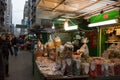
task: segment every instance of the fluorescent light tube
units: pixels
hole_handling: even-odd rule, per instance
[[[65,19],[59,19],[57,20],[63,21],[67,20]]]
[[[117,19],[113,19],[113,20],[104,21],[96,23],[92,23],[87,26],[89,27],[93,27],[106,25],[113,24],[117,23]]]
[[[64,23],[64,28],[65,30],[68,26],[68,21],[67,19]]]
[[[73,26],[65,27],[65,29],[66,31],[71,30],[77,30],[78,29],[78,25]]]

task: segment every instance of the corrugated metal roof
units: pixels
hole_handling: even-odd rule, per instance
[[[83,16],[89,15],[94,12],[102,10],[105,10],[105,7],[108,11],[108,8],[114,8],[116,7],[112,5],[120,5],[120,0],[41,0],[38,2],[37,9],[38,10],[42,9],[41,12],[40,10],[38,14],[37,12],[37,17],[43,19],[52,19],[57,17],[64,16],[64,17],[67,16],[67,17],[69,16],[73,18],[77,18]]]

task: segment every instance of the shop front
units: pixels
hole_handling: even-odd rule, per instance
[[[41,32],[43,38],[39,41],[38,41],[36,49],[34,50],[33,61],[33,71],[35,79],[36,80],[76,80],[74,79],[81,80],[119,80],[120,78],[120,25],[117,21],[119,16],[120,15],[119,10],[112,10],[114,11],[107,12],[103,12],[98,15],[94,16],[93,16],[89,19],[90,23],[87,28],[86,26],[88,23],[83,22],[85,25],[78,23],[78,28],[77,30],[69,31],[61,30],[60,26],[64,27],[64,29],[68,28],[69,23],[65,23],[69,21],[73,23],[74,25],[74,21],[72,21],[72,19],[66,18],[65,17],[63,22],[62,20],[62,25],[60,22],[54,21],[54,26],[58,26],[55,28],[57,29],[55,32],[51,33],[46,33],[42,34]],[[95,27],[93,28],[89,28],[88,30],[88,27]],[[58,24],[56,23],[60,23],[60,25]],[[53,10],[56,9],[55,7]],[[73,25],[69,25],[72,26],[74,26]],[[78,21],[79,23],[79,18]],[[58,32],[56,31],[59,30]]]

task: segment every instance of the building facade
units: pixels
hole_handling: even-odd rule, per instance
[[[32,28],[32,25],[35,23],[36,19],[36,6],[37,0],[28,0],[29,12],[28,20],[29,22],[29,28]]]
[[[4,24],[6,28],[6,30],[11,32],[15,29],[12,27],[12,1],[10,0],[6,0],[6,9],[4,17]]]
[[[23,17],[23,23],[22,24],[26,25],[28,28],[29,24],[28,18],[29,14],[29,10],[28,1],[25,2]]]
[[[21,23],[22,25],[26,25],[26,27],[22,28],[21,27],[20,34],[21,35],[23,35],[27,33],[27,29],[29,28],[29,22],[28,18],[29,14],[29,10],[28,1],[26,1],[25,4],[23,14],[23,20],[22,18]]]
[[[4,18],[6,7],[7,3],[6,5],[6,0],[0,0],[0,32],[4,31],[5,30],[4,23]]]

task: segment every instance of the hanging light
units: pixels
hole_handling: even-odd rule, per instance
[[[65,29],[67,31],[73,30],[77,30],[78,29],[78,25],[73,25],[75,26],[70,26]]]
[[[89,27],[93,27],[106,25],[114,24],[118,22],[118,20],[114,19],[112,20],[104,21],[96,23],[92,23],[87,26]]]
[[[78,25],[75,25],[72,21],[71,20],[72,24],[74,24],[73,26],[69,26],[68,21],[68,19],[66,19],[64,25],[64,30],[66,31],[73,30],[77,30],[78,29]]]
[[[53,22],[52,29],[55,29],[55,26]]]
[[[67,29],[69,25],[68,24],[68,20],[66,19],[64,23],[64,29],[66,30]]]

